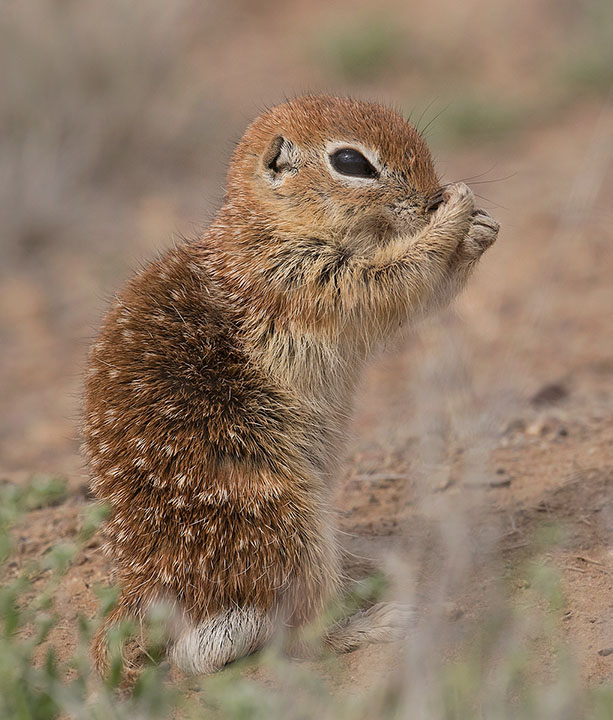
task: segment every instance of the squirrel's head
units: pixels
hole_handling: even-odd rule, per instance
[[[410,122],[394,111],[379,104],[329,96],[306,96],[289,101],[268,111],[253,122],[236,148],[228,174],[227,201],[243,214],[246,223],[258,222],[271,234],[281,237],[333,237],[358,242],[360,238],[381,239],[400,232],[415,232],[425,225],[434,206],[439,202],[440,184],[426,143]]]

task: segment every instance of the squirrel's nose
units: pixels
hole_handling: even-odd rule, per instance
[[[432,213],[445,201],[444,194],[444,190],[440,189],[437,193],[430,198],[425,208],[427,213]]]

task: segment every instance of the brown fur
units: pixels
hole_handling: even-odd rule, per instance
[[[84,436],[93,492],[113,508],[105,529],[106,547],[116,564],[121,592],[119,606],[105,627],[125,616],[142,617],[156,599],[172,599],[187,624],[195,627],[233,608],[247,608],[298,627],[315,618],[339,589],[339,563],[330,514],[329,491],[338,469],[355,380],[372,347],[403,324],[451,297],[464,282],[484,249],[495,240],[498,225],[482,211],[475,213],[472,192],[463,184],[447,187],[442,205],[432,213],[428,207],[440,187],[427,146],[411,124],[393,111],[375,104],[322,96],[296,99],[263,114],[249,127],[232,158],[225,201],[210,229],[200,238],[171,250],[135,276],[113,303],[90,355],[86,386]],[[376,183],[338,179],[326,165],[326,147],[332,142],[373,152],[382,171]],[[291,165],[279,174],[268,167],[283,142]],[[98,666],[105,667],[104,629],[94,643]],[[354,647],[355,642],[345,637],[339,646]]]

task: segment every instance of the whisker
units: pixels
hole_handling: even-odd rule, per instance
[[[479,184],[483,184],[499,182],[515,177],[518,174],[515,172],[503,177],[489,180],[475,181],[470,181],[469,183],[470,185]]]
[[[476,178],[479,178],[484,176],[491,172],[497,167],[498,163],[494,163],[489,169],[481,173],[471,176],[459,179],[458,182],[464,182],[472,180]]]
[[[415,124],[415,128],[421,135],[421,132],[419,128],[419,125],[427,111],[432,107],[437,98],[433,98],[422,112],[419,117],[416,123]]]
[[[474,193],[475,197],[490,203],[496,207],[501,209],[508,210],[508,207],[505,206],[484,196]]]
[[[444,184],[442,187],[446,187],[454,184],[460,182],[465,182],[470,185],[485,184],[499,182],[515,177],[518,173],[512,173],[506,176],[489,180],[474,181],[470,177],[457,179]],[[486,173],[482,173],[484,174],[473,176],[475,177],[479,177]]]
[[[425,137],[426,130],[431,126],[433,122],[434,122],[449,108],[449,104],[448,104],[439,111],[426,125],[421,132],[422,136]]]

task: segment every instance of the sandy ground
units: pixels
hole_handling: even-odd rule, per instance
[[[511,577],[512,602],[520,603],[532,590],[523,575],[524,561],[541,527],[556,524],[561,537],[543,550],[546,558],[559,570],[566,599],[561,636],[578,660],[582,682],[593,685],[613,676],[613,656],[598,653],[613,646],[613,335],[610,316],[613,305],[612,106],[596,101],[566,110],[496,146],[454,151],[440,161],[445,180],[483,174],[473,187],[502,226],[498,243],[488,252],[465,294],[448,310],[417,327],[400,344],[381,353],[367,373],[359,395],[345,470],[335,498],[349,576],[359,578],[375,567],[394,571],[399,561],[407,562],[415,599],[425,617],[432,609],[442,573],[450,575],[443,593],[448,624],[469,628],[486,615],[502,579]],[[23,245],[7,254],[8,273],[0,289],[1,366],[0,471],[3,480],[20,483],[34,471],[67,475],[70,493],[61,505],[32,512],[17,533],[18,551],[12,569],[46,551],[54,543],[75,538],[87,503],[87,481],[78,452],[78,414],[85,352],[108,297],[135,264],[168,244],[174,231],[193,232],[215,200],[218,184],[175,186],[165,195],[154,194],[114,204],[113,212],[95,216],[96,206],[76,210],[71,233],[41,238],[33,229]],[[74,646],[77,613],[94,614],[98,603],[91,587],[108,579],[110,569],[94,538],[79,555],[56,596],[61,619],[50,639],[65,657]],[[369,683],[399,652],[397,647],[368,648],[341,659],[342,683],[357,688]],[[460,632],[440,641],[442,657],[453,657]],[[81,243],[78,218],[88,214],[88,243]],[[461,538],[467,551],[455,558],[449,554],[454,538]],[[542,644],[543,667],[551,661],[551,646]]]

